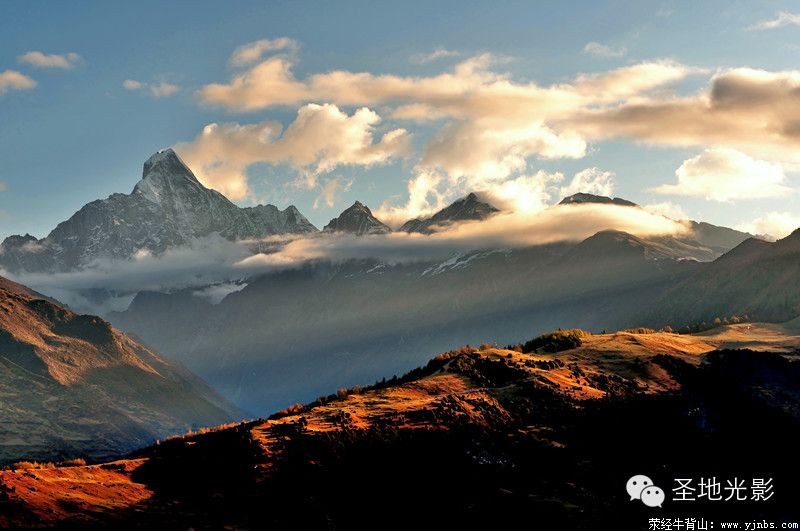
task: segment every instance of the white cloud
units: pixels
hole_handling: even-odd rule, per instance
[[[658,93],[630,99],[617,105],[599,106],[594,109],[578,109],[556,126],[570,128],[589,138],[597,140],[624,137],[654,145],[712,148],[732,148],[762,159],[800,165],[800,137],[797,133],[800,120],[800,100],[796,97],[800,88],[800,71],[771,72],[747,68],[720,70],[712,76],[708,87],[686,97]]]
[[[177,85],[164,82],[158,82],[160,83],[152,84],[148,87],[153,97],[157,98],[161,98],[170,96],[174,94],[180,90],[180,87]]]
[[[229,59],[229,63],[235,67],[242,67],[251,65],[261,60],[265,53],[283,50],[296,51],[300,47],[298,42],[288,37],[282,37],[274,39],[263,39],[245,44],[236,48]]]
[[[0,73],[0,96],[11,90],[25,90],[34,88],[37,84],[33,79],[17,71],[11,70],[6,70]]]
[[[374,211],[376,216],[389,225],[396,227],[408,220],[432,214],[466,192],[478,192],[491,204],[506,212],[512,212],[522,215],[532,215],[545,210],[561,197],[580,191],[605,195],[613,194],[613,174],[591,167],[576,173],[568,185],[559,187],[565,176],[560,172],[552,173],[541,170],[535,173],[518,175],[508,179],[475,181],[471,188],[461,181],[455,188],[442,172],[418,171],[416,175],[408,181],[408,201],[404,204],[396,204],[396,198],[390,198]]]
[[[407,199],[391,198],[378,209],[389,219],[426,214],[454,196],[473,190],[492,191],[536,172],[535,159],[584,158],[590,142],[624,138],[655,145],[738,151],[752,157],[751,169],[768,170],[757,193],[763,195],[786,190],[775,170],[800,168],[800,102],[795,95],[800,91],[800,71],[769,72],[747,68],[720,70],[710,76],[708,85],[689,95],[678,95],[676,85],[692,75],[707,75],[709,71],[668,60],[647,61],[597,73],[576,75],[573,79],[549,85],[516,81],[509,73],[499,70],[497,57],[487,54],[468,58],[436,75],[414,76],[335,70],[296,77],[295,70],[296,57],[288,54],[260,58],[250,66],[235,72],[227,82],[208,84],[197,93],[201,102],[237,112],[251,112],[275,107],[298,106],[325,101],[340,108],[370,106],[393,122],[426,123],[436,131],[414,156],[413,175],[409,182]],[[697,183],[698,163],[687,162],[683,185],[665,185],[660,191],[732,199],[740,192],[722,192]],[[587,54],[601,49],[590,45]],[[743,160],[737,159],[740,174]]]
[[[143,89],[144,84],[135,80],[127,79],[123,81],[123,87],[127,90],[131,90],[131,91]]]
[[[414,64],[422,65],[430,63],[440,59],[456,57],[460,55],[459,52],[450,50],[443,48],[438,48],[431,52],[427,53],[414,54],[409,59],[409,61]]]
[[[39,51],[30,51],[18,57],[18,61],[24,63],[31,65],[38,68],[48,68],[71,69],[83,60],[79,54],[72,52],[65,54],[45,54]]]
[[[625,56],[628,50],[624,47],[613,48],[607,45],[592,41],[587,43],[582,50],[582,53],[591,55],[596,57],[609,58],[616,58]]]
[[[660,202],[644,205],[642,205],[642,208],[654,215],[661,215],[674,220],[684,220],[690,218],[681,206],[673,202]]]
[[[7,186],[5,182],[1,181],[0,182],[0,192],[4,192],[7,190]]]
[[[661,216],[653,215],[641,209],[611,205],[587,204],[570,207],[555,206],[533,213],[503,212],[479,222],[463,222],[431,235],[410,234],[397,232],[384,235],[355,237],[351,235],[319,235],[291,240],[277,253],[253,255],[237,263],[242,269],[252,271],[260,268],[295,267],[308,261],[322,259],[335,261],[372,258],[392,263],[441,259],[458,252],[487,249],[501,249],[525,247],[561,241],[580,241],[602,230],[618,230],[644,237],[671,234],[686,234],[686,226]]]
[[[178,92],[181,88],[177,85],[162,81],[157,83],[146,83],[130,79],[123,80],[123,86],[126,90],[133,91],[139,91],[143,90],[150,94],[153,98],[161,98],[168,97]]]
[[[785,11],[779,11],[775,18],[761,21],[747,28],[751,30],[767,30],[774,29],[790,25],[800,26],[800,14],[796,14]]]
[[[800,215],[789,212],[780,212],[775,211],[764,214],[750,222],[740,224],[735,228],[753,234],[770,236],[774,238],[781,238],[787,236],[795,230],[800,228]]]
[[[481,222],[464,222],[432,235],[398,233],[376,236],[362,236],[318,234],[303,236],[278,236],[265,239],[257,248],[271,247],[272,253],[253,254],[253,241],[232,242],[218,236],[197,239],[185,246],[170,249],[158,255],[143,251],[126,260],[96,260],[79,271],[60,273],[24,273],[16,276],[0,269],[0,274],[61,300],[78,310],[99,313],[125,309],[136,292],[195,289],[195,294],[215,302],[239,287],[247,277],[278,269],[298,267],[311,260],[330,260],[335,262],[357,258],[371,258],[393,263],[405,263],[448,258],[452,253],[486,249],[515,248],[562,241],[580,241],[602,230],[616,229],[644,237],[666,234],[682,234],[687,230],[683,225],[638,209],[608,205],[579,205],[566,208],[558,206],[535,212],[504,212]],[[115,296],[101,307],[82,294],[96,288],[102,288]]]
[[[409,136],[405,129],[391,129],[378,136],[375,129],[382,118],[369,108],[360,108],[350,116],[334,105],[307,104],[299,109],[295,120],[284,131],[281,123],[270,121],[243,125],[238,123],[208,124],[193,141],[176,145],[176,149],[202,182],[233,199],[243,199],[248,193],[246,171],[249,166],[262,162],[273,164],[289,164],[300,173],[298,185],[308,188],[317,187],[317,177],[341,166],[358,166],[367,167],[384,164],[407,153]]]
[[[613,173],[601,170],[595,167],[590,167],[575,174],[569,184],[560,188],[560,194],[562,198],[577,193],[589,193],[604,196],[612,196],[614,190]]]
[[[445,178],[438,172],[433,171],[419,170],[407,182],[408,198],[405,204],[397,205],[396,201],[400,197],[391,197],[385,200],[379,208],[373,210],[373,214],[383,222],[391,227],[397,227],[409,219],[426,216],[446,206],[446,199],[449,195],[444,191],[439,190]]]
[[[313,208],[318,208],[323,201],[326,206],[330,208],[334,206],[340,193],[349,191],[353,184],[353,179],[346,179],[341,176],[335,176],[325,180],[321,187],[321,191],[319,195],[315,200],[313,204]]]
[[[785,177],[783,169],[780,164],[754,159],[736,150],[727,148],[706,149],[700,154],[685,161],[675,172],[678,179],[677,183],[658,186],[654,189],[656,193],[704,197],[709,200],[724,202],[743,199],[753,199],[771,197],[779,197],[791,192],[791,189],[784,185]]]

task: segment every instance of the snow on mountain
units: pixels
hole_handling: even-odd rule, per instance
[[[171,148],[152,155],[144,164],[142,177],[130,194],[115,193],[105,199],[93,201],[85,205],[69,219],[61,223],[45,238],[38,240],[32,237],[10,236],[0,246],[0,265],[10,271],[67,271],[77,269],[97,259],[127,259],[143,249],[156,255],[174,246],[185,245],[193,239],[217,233],[230,240],[261,238],[276,234],[317,232],[316,228],[293,206],[280,210],[271,204],[240,208],[218,192],[202,185]]]

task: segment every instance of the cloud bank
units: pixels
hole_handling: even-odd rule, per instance
[[[126,308],[135,293],[142,291],[170,291],[192,288],[197,295],[217,303],[225,294],[241,289],[247,278],[281,269],[297,268],[314,261],[340,262],[349,260],[372,259],[391,264],[446,260],[456,253],[485,250],[520,248],[563,241],[580,241],[602,230],[616,229],[644,237],[669,234],[683,234],[687,230],[684,225],[642,209],[611,205],[588,204],[550,207],[536,212],[504,212],[480,222],[463,222],[431,235],[400,233],[356,237],[351,235],[322,233],[308,236],[280,236],[258,241],[232,242],[218,236],[197,239],[189,245],[171,249],[157,256],[145,251],[137,253],[128,260],[97,260],[80,271],[61,273],[27,273],[16,275],[0,270],[0,274],[61,300],[78,310],[105,313]],[[99,305],[91,296],[98,288],[111,296]],[[265,248],[271,251],[255,252]]]

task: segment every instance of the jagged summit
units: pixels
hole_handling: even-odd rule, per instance
[[[143,165],[143,180],[152,175],[187,176],[196,181],[196,179],[193,173],[172,148],[167,148],[153,154]]]
[[[368,207],[359,201],[355,201],[353,205],[341,213],[338,217],[333,219],[324,227],[323,231],[328,232],[345,232],[357,235],[372,234],[383,234],[392,232],[392,229],[376,218]]]
[[[208,189],[199,182],[194,174],[172,149],[168,148],[155,153],[144,163],[142,177],[133,190],[132,194],[140,194],[148,200],[159,203],[163,201],[183,201],[188,197],[177,197],[178,195],[205,194],[213,194],[229,203],[228,199],[215,191]]]
[[[399,230],[406,232],[415,232],[428,234],[433,232],[439,227],[443,227],[460,221],[475,220],[483,220],[500,210],[486,202],[481,201],[476,193],[470,192],[467,196],[456,201],[428,218],[418,218],[410,220],[403,224]]]
[[[629,206],[634,207],[639,206],[635,203],[621,198],[614,198],[587,193],[580,192],[563,198],[560,202],[560,205],[593,203],[604,204],[613,204],[621,206]]]

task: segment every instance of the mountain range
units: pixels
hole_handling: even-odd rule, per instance
[[[312,260],[294,268],[248,274],[217,305],[199,295],[205,287],[134,292],[128,309],[105,316],[114,323],[205,378],[227,398],[250,411],[268,411],[296,401],[308,400],[337,386],[357,384],[392,373],[401,373],[424,361],[424,352],[449,349],[458,341],[492,340],[501,344],[558,326],[578,326],[594,330],[613,329],[632,324],[683,326],[736,313],[767,317],[792,317],[792,300],[765,299],[762,307],[742,303],[726,311],[713,286],[724,281],[726,253],[739,254],[738,245],[785,248],[785,243],[768,244],[733,229],[685,220],[686,232],[672,236],[641,237],[613,230],[601,231],[583,241],[565,241],[519,248],[486,248],[453,252],[444,258],[397,262],[376,259]],[[358,200],[319,233],[293,206],[281,211],[270,205],[242,209],[200,183],[171,149],[153,155],[144,165],[143,176],[131,194],[118,194],[86,205],[42,240],[13,235],[3,242],[0,265],[11,271],[71,270],[107,258],[127,259],[143,250],[156,254],[214,233],[232,240],[251,240],[277,234],[324,236],[332,232],[375,237],[392,231]],[[431,234],[460,222],[482,223],[500,212],[479,194],[471,193],[427,218],[408,220],[398,231]],[[580,193],[563,199],[554,209],[577,209],[591,203],[636,209],[641,208],[628,200]],[[743,287],[727,285],[742,301],[753,300]]]
[[[60,306],[57,302],[0,276],[0,442],[0,464],[23,460],[50,460],[77,457],[96,459],[116,456],[164,437],[202,426],[214,425],[241,418],[244,414],[183,367],[162,357],[150,348],[111,327],[109,323],[96,316],[78,315]]]
[[[217,191],[204,187],[171,148],[152,155],[144,164],[142,177],[130,194],[113,194],[107,198],[88,203],[67,220],[61,223],[46,237],[40,240],[28,235],[7,237],[0,246],[0,266],[11,272],[50,272],[75,270],[102,259],[127,259],[142,251],[158,254],[175,247],[188,244],[194,239],[216,233],[231,240],[255,239],[277,234],[317,232],[316,228],[292,205],[281,211],[272,205],[239,208]]]

